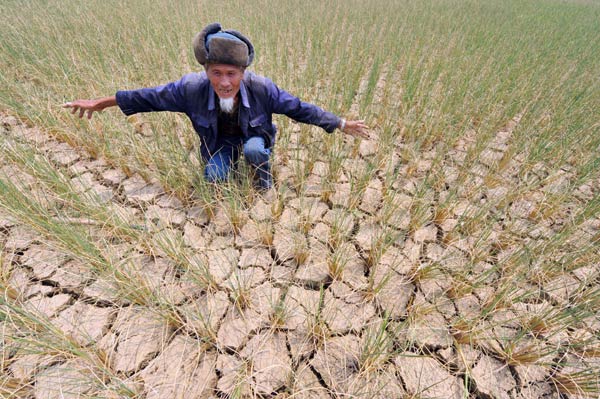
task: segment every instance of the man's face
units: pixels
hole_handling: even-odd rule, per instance
[[[219,98],[232,98],[236,96],[239,91],[240,84],[244,74],[244,69],[238,66],[223,64],[209,64],[207,68],[207,75],[212,86]]]

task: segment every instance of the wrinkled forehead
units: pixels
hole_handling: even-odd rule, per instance
[[[216,71],[224,72],[237,71],[241,71],[243,72],[245,68],[240,66],[228,64],[212,63],[207,63],[206,66],[206,70],[209,71],[209,70]]]

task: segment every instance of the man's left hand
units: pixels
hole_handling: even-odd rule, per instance
[[[345,133],[350,135],[354,137],[360,137],[358,138],[368,139],[369,135],[368,131],[369,127],[364,123],[364,120],[347,120],[344,128],[342,131]]]

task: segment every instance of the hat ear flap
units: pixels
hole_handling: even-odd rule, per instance
[[[216,33],[222,30],[221,24],[217,23],[212,23],[207,26],[200,32],[194,37],[193,42],[194,53],[196,58],[199,63],[204,66],[208,59],[208,52],[206,46],[206,38],[208,35]]]

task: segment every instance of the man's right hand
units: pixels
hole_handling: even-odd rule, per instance
[[[343,132],[350,135],[354,137],[365,139],[369,139],[369,128],[364,122],[364,120],[348,120],[345,124]]]
[[[90,100],[81,99],[70,102],[65,103],[61,106],[64,108],[72,108],[71,113],[75,114],[79,111],[79,118],[82,118],[87,112],[87,118],[91,120],[93,112],[100,112],[106,108],[117,105],[115,96],[98,99]]]

